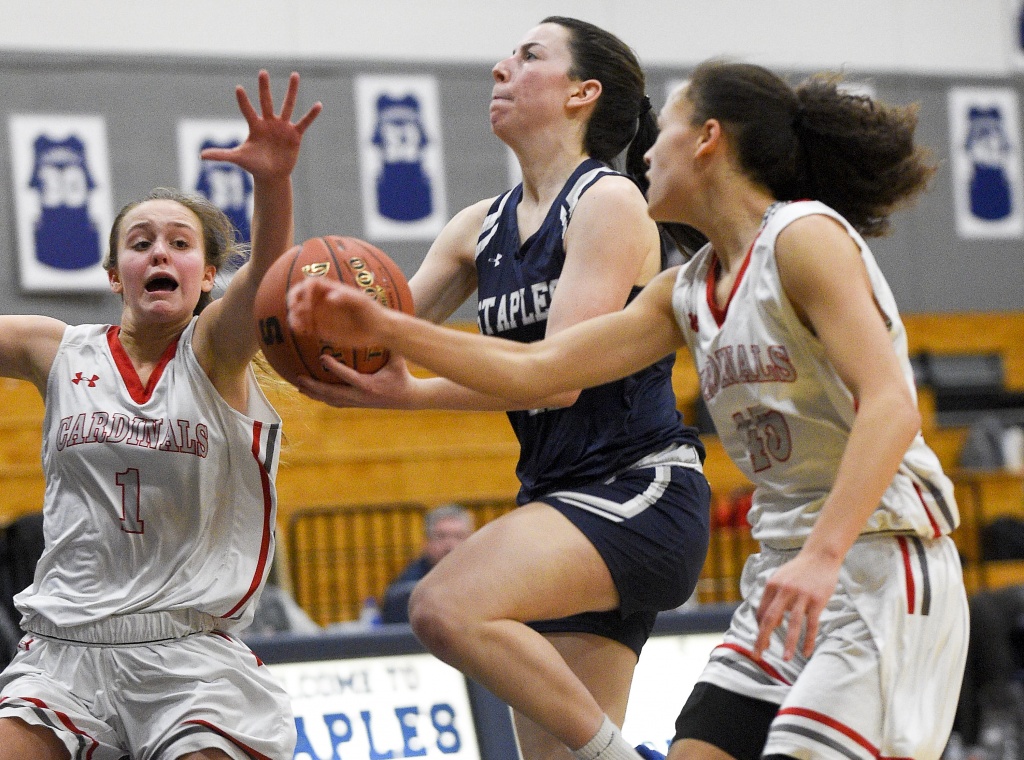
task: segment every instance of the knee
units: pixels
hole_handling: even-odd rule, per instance
[[[459,608],[443,588],[429,582],[421,581],[415,588],[409,600],[409,621],[413,632],[429,651],[445,661],[456,648],[461,634],[466,632],[465,610]]]

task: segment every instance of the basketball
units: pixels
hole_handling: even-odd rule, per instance
[[[388,362],[389,354],[384,348],[371,346],[356,347],[328,344],[316,337],[293,334],[288,325],[287,291],[304,277],[326,277],[360,288],[370,297],[387,307],[413,314],[412,296],[403,272],[387,254],[369,243],[352,237],[330,235],[310,239],[292,248],[279,258],[264,276],[255,298],[254,309],[262,351],[270,366],[286,380],[294,384],[298,376],[304,374],[324,382],[340,382],[337,378],[323,369],[320,362],[320,355],[329,354],[342,363],[364,374],[376,372]]]

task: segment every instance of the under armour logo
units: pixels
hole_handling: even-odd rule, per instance
[[[488,259],[488,263],[493,263],[494,267],[498,267],[503,254],[499,253],[493,257]]]
[[[698,316],[693,312],[688,312],[689,323],[690,327],[693,332],[699,332]]]
[[[94,375],[90,378],[84,377],[82,372],[77,372],[74,378],[72,378],[72,382],[77,385],[84,382],[88,383],[88,387],[96,387],[96,382],[99,378],[99,375]]]

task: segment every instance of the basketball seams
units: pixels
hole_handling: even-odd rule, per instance
[[[376,274],[385,274],[390,295],[395,302],[391,307],[408,313],[413,313],[406,308],[408,304],[402,302],[406,300],[404,297],[408,291],[408,286],[404,290],[391,270],[398,266],[380,250],[360,242],[359,247],[368,258],[372,257],[374,261],[372,268]],[[411,293],[409,293],[409,301],[411,301]]]
[[[284,303],[284,326],[287,332],[296,355],[304,368],[311,377],[316,377],[315,372],[311,369],[306,361],[304,354],[294,333],[290,328],[288,319],[289,313],[287,301],[287,293],[293,283],[292,278],[296,268],[301,272],[301,266],[298,266],[299,260],[303,258],[303,255],[306,250],[306,245],[304,244],[297,247],[288,270],[288,275],[285,281],[285,287],[281,297]],[[289,380],[294,383],[294,378]]]
[[[348,265],[343,269],[336,253],[337,250],[344,251],[344,246],[339,242],[345,239],[338,236],[325,236],[320,238],[324,243],[335,267],[339,281],[349,285],[355,285],[354,277],[345,276],[351,274],[351,269]],[[358,365],[359,361],[357,347],[351,347],[346,350],[349,355],[349,359],[348,366],[359,371]],[[332,351],[337,351],[336,347],[332,346]]]

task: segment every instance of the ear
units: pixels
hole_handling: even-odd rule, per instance
[[[576,109],[596,103],[602,92],[603,88],[600,81],[595,79],[590,79],[574,83],[576,86],[570,96],[567,104],[569,108]]]
[[[204,292],[208,292],[212,291],[215,283],[215,279],[217,271],[216,267],[212,265],[206,265],[201,286],[201,290]]]
[[[696,145],[695,156],[708,155],[718,150],[723,143],[725,139],[721,124],[717,119],[708,119],[702,126],[699,133]]]
[[[111,291],[116,294],[123,293],[123,285],[120,280],[119,274],[115,266],[107,271],[108,279],[110,283]]]

